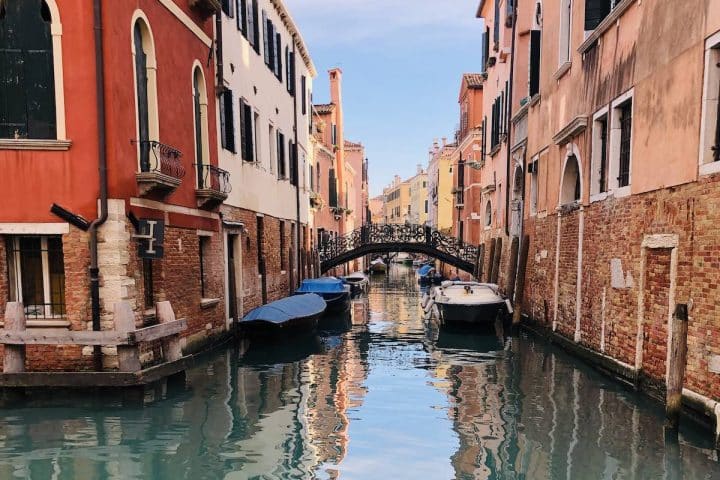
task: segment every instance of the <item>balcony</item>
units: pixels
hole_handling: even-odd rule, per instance
[[[167,145],[154,141],[132,141],[139,146],[140,156],[140,172],[135,174],[140,196],[157,195],[164,197],[173,192],[181,183],[182,179],[185,175],[185,170],[181,163],[182,154],[179,150]]]
[[[229,172],[212,165],[204,164],[195,164],[198,176],[198,186],[196,193],[197,204],[199,208],[210,209],[214,208],[226,200],[231,190],[230,177]]]
[[[220,0],[188,0],[188,4],[190,8],[196,11],[202,15],[206,17],[210,16],[221,11],[221,4]]]

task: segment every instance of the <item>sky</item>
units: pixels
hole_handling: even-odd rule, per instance
[[[391,181],[396,173],[405,179],[415,174],[419,163],[426,169],[429,149],[434,139],[451,138],[459,120],[458,96],[462,72],[480,72],[482,24],[474,15],[480,0],[285,0],[286,5],[299,28],[318,72],[313,84],[313,99],[316,104],[329,102],[328,69],[338,66],[343,70],[343,100],[346,139],[364,144],[369,164],[370,195],[378,195]]]

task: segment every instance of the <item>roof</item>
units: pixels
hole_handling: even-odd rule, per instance
[[[275,7],[297,44],[300,55],[304,61],[309,71],[311,77],[315,77],[318,75],[306,45],[301,34],[290,13],[282,0],[270,0]]]
[[[364,146],[360,143],[353,142],[346,140],[344,142],[344,147],[347,148],[353,148],[362,149],[363,147]]]
[[[482,18],[482,14],[481,13],[485,3],[486,3],[486,0],[480,0],[478,8],[476,14],[476,18]]]
[[[484,83],[484,76],[479,73],[464,73],[463,76],[463,80],[467,85],[468,88],[482,88]]]
[[[334,109],[335,108],[335,104],[331,103],[327,104],[317,104],[313,106],[316,112],[321,115],[323,114],[327,114],[331,113]]]

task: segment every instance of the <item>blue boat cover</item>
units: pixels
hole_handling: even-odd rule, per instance
[[[323,278],[309,279],[304,279],[299,289],[296,290],[296,293],[315,293],[319,294],[338,293],[342,293],[346,291],[344,282],[336,277],[321,277]]]
[[[297,318],[301,318],[319,314],[323,312],[326,307],[326,303],[324,299],[318,295],[314,294],[306,294],[287,297],[282,299],[256,308],[251,311],[243,318],[242,322],[259,321],[263,321],[275,323],[282,323]]]
[[[430,270],[434,268],[432,265],[428,265],[426,264],[417,269],[417,273],[421,276],[427,276],[427,275],[430,271]]]

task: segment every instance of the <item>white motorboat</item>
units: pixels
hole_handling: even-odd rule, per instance
[[[376,259],[370,262],[370,268],[369,266],[370,273],[385,273],[387,269],[387,265],[386,264],[381,257]]]
[[[454,281],[444,281],[440,286],[435,288],[432,295],[432,303],[437,309],[438,316],[441,324],[468,324],[493,325],[499,313],[512,313],[511,303],[499,293],[497,285],[486,283]]]

